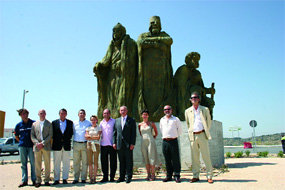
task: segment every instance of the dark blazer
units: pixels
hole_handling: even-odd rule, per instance
[[[52,150],[54,150],[58,151],[62,149],[63,146],[64,148],[64,150],[69,151],[71,150],[71,140],[73,133],[73,122],[67,119],[66,120],[66,128],[64,132],[64,134],[62,134],[62,132],[60,128],[60,121],[59,119],[52,121],[53,133],[53,137]]]
[[[122,146],[122,143],[124,143],[128,149],[132,143],[132,145],[135,145],[136,139],[136,123],[134,119],[128,116],[127,117],[124,127],[122,131],[121,121],[121,117],[116,119],[115,122],[115,124],[113,132],[113,143],[116,144],[117,150],[120,150]]]

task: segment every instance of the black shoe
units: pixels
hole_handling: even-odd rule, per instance
[[[181,183],[180,177],[174,177],[175,182],[177,183]]]
[[[104,178],[99,182],[102,183],[108,182],[108,179]]]
[[[82,184],[86,183],[86,180],[82,180],[81,183],[84,183]]]
[[[114,178],[112,178],[111,177],[110,182],[115,182]]]
[[[68,184],[67,180],[63,180],[63,184]]]
[[[35,186],[36,184],[36,182],[34,180],[32,183],[32,186]]]
[[[44,185],[45,186],[50,186],[49,182],[45,182]]]
[[[59,183],[58,179],[57,181],[53,181],[55,182],[51,185],[58,185]]]
[[[76,184],[80,182],[78,180],[74,180],[72,183],[72,184]]]
[[[163,179],[163,183],[164,182],[172,181],[172,178],[166,177],[167,178]]]
[[[20,188],[21,187],[27,186],[29,184],[27,182],[23,182],[17,186]]]
[[[126,181],[125,180],[120,178],[115,182],[118,183]]]
[[[131,181],[131,179],[127,179],[126,182],[126,183],[130,183]]]
[[[41,183],[36,183],[35,186],[37,188],[39,188],[41,185]]]

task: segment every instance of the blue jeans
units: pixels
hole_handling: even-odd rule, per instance
[[[28,158],[29,158],[31,169],[31,178],[34,183],[36,181],[35,168],[35,162],[33,148],[31,147],[20,147],[19,145],[19,150],[20,158],[22,166],[21,165],[22,173],[22,182],[28,182],[28,167],[27,169]]]

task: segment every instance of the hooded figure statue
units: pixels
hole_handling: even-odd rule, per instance
[[[124,105],[128,107],[128,115],[132,117],[136,114],[133,110],[137,110],[137,105],[134,104],[136,93],[135,93],[137,77],[137,46],[135,41],[127,34],[124,26],[119,23],[113,27],[112,39],[105,56],[101,61],[97,62],[93,69],[94,74],[97,78],[97,89],[99,97],[98,102],[98,115],[101,120],[102,118],[102,114],[104,109],[108,108],[111,112],[111,117],[115,118],[120,116],[119,113],[119,108]]]

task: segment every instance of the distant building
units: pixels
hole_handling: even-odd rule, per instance
[[[13,133],[14,129],[10,128],[6,128],[8,129],[4,129],[4,136],[2,137],[12,137],[13,135]]]

